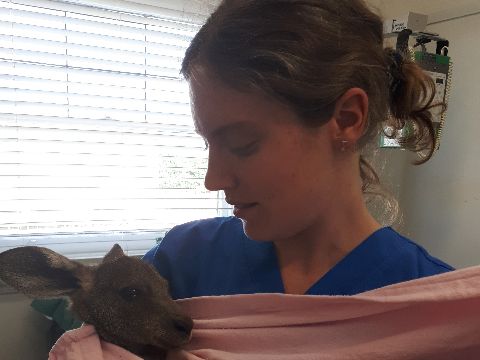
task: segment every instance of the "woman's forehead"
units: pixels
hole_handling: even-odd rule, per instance
[[[216,131],[226,126],[231,126],[232,129],[253,126],[259,123],[264,124],[272,120],[279,121],[287,120],[290,121],[300,121],[295,113],[282,103],[269,97],[262,93],[253,91],[249,92],[239,91],[218,81],[203,77],[197,77],[190,80],[190,89],[192,105],[192,114],[197,132],[203,135]]]

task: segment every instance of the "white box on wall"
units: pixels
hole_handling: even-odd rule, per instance
[[[402,16],[397,17],[393,19],[389,19],[384,22],[384,33],[387,34],[393,33],[397,33],[405,29],[409,29],[415,32],[419,32],[424,31],[427,25],[428,21],[428,16],[418,13],[410,12]]]

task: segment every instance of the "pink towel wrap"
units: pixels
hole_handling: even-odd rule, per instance
[[[480,360],[480,265],[435,276],[397,284],[352,296],[303,296],[276,294],[265,294],[204,297],[181,300],[177,301],[195,321],[192,340],[184,349],[169,352],[168,360],[190,359],[229,360],[350,360],[374,359],[391,360]],[[90,326],[66,334],[57,342],[50,355],[50,360],[86,360],[115,359],[138,360],[139,358],[115,346],[98,340]],[[75,351],[64,351],[70,347],[75,347]],[[85,328],[90,329],[87,335]]]
[[[50,352],[49,356],[49,360],[141,360],[141,358],[113,344],[100,340],[93,326],[87,325],[75,330],[66,332],[56,343]]]

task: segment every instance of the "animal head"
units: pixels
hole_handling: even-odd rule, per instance
[[[40,247],[22,247],[11,249],[0,254],[0,278],[6,283],[29,297],[40,298],[70,297],[72,311],[83,321],[94,326],[101,337],[138,354],[145,348],[164,350],[181,346],[188,342],[193,325],[192,320],[181,312],[180,307],[170,298],[167,281],[158,274],[154,267],[137,258],[126,256],[119,245],[115,245],[98,266],[88,266],[71,260],[49,249]]]

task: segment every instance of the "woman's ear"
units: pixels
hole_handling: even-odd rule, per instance
[[[367,122],[369,101],[368,96],[364,90],[360,88],[352,88],[347,91],[337,100],[331,120],[329,122],[329,126],[333,142],[340,144],[343,148],[346,144],[349,148],[354,147],[364,133]]]

